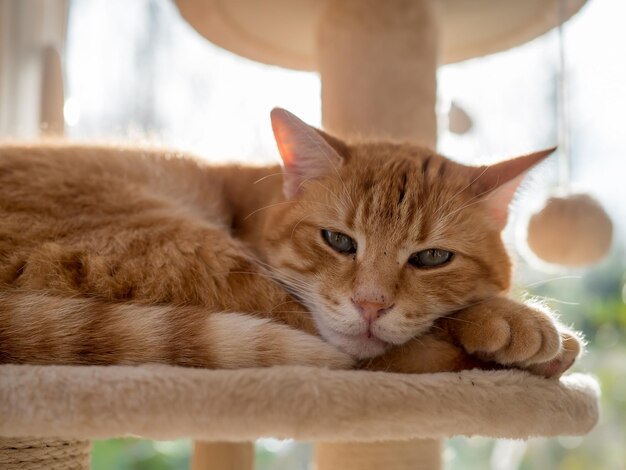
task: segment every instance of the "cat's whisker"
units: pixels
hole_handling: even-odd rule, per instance
[[[328,207],[332,206],[315,201],[310,201],[302,200],[304,201],[296,200],[289,200],[287,201],[283,201],[271,204],[257,209],[253,211],[243,218],[243,221],[245,221],[252,216],[257,213],[263,210],[271,208],[277,206],[287,204],[291,204],[303,202],[320,205],[324,205]]]
[[[438,221],[440,225],[445,225],[449,219],[458,213],[470,206],[483,202],[490,200],[493,197],[492,192],[498,186],[499,182],[499,177],[495,184],[490,188],[482,192],[475,195],[471,198],[462,206],[449,213]],[[482,197],[486,195],[487,193],[487,197]],[[448,203],[451,199],[447,201]]]
[[[251,184],[255,185],[269,178],[277,176],[282,176],[286,173],[281,171],[281,172],[274,173],[266,175],[258,179]]]
[[[278,311],[281,313],[297,314],[310,316],[310,312],[302,310],[282,310],[282,309]],[[275,311],[273,308],[270,312],[270,313],[274,313]]]
[[[314,290],[313,286],[305,282],[298,279],[285,279],[286,276],[282,276],[279,274],[273,277],[277,281],[286,288],[299,294],[307,294]]]
[[[293,237],[296,229],[299,225],[301,223],[306,219],[308,218],[310,214],[307,214],[298,221],[294,226],[291,233],[290,240],[293,240]]]
[[[253,215],[261,211],[269,208],[279,206],[279,205],[292,204],[300,201],[288,200],[290,201],[283,201],[276,203],[271,204],[257,209],[248,214],[247,216],[243,218],[243,221],[245,221]]]
[[[279,282],[286,288],[299,293],[306,293],[310,292],[312,288],[304,283],[299,282],[292,280],[288,281],[280,278],[281,277],[276,277],[276,280]]]
[[[451,320],[469,324],[480,326],[482,324],[475,322],[473,322],[468,320],[455,317],[451,316],[443,316],[439,317],[439,318]]]
[[[482,197],[484,193],[480,193],[480,194],[474,196],[468,200],[465,204],[458,208],[446,214],[445,218],[440,219],[441,222],[445,222],[450,218],[468,207],[476,203],[481,202],[482,202],[482,200],[476,201],[476,200],[481,198]]]
[[[280,274],[287,278],[288,278],[297,282],[301,280],[290,274],[283,271],[278,268],[267,263],[259,259],[254,259],[254,261],[269,272],[272,273]]]
[[[445,215],[446,216],[439,220],[439,224],[446,224],[450,218],[457,214],[468,207],[484,202],[488,200],[494,196],[489,196],[482,198],[483,195],[488,193],[492,190],[488,190],[473,197],[464,205]]]
[[[347,201],[337,197],[337,200],[341,202],[343,206],[345,211],[348,212],[350,208],[346,205],[348,200],[351,205],[351,207],[353,210],[356,206],[352,197],[349,192],[344,180],[342,179],[337,170],[336,169],[337,177],[342,185],[343,191],[347,199]]]
[[[285,284],[290,286],[290,287],[302,289],[312,289],[312,287],[303,281],[293,278],[288,280],[282,279],[274,273],[255,272],[247,271],[229,271],[223,274],[237,274],[256,275],[268,278],[279,283]]]
[[[544,301],[548,301],[560,304],[565,305],[577,306],[580,305],[580,302],[576,302],[561,300],[553,297],[543,296],[535,296],[536,299],[540,299]]]
[[[559,280],[572,279],[582,279],[582,276],[572,275],[568,275],[564,276],[560,276],[547,279],[524,285],[522,289],[526,289],[543,285],[547,284],[547,283]]]
[[[444,204],[449,203],[451,203],[453,200],[470,187],[481,177],[482,177],[487,170],[489,166],[486,166],[481,173],[468,184],[454,194],[448,199],[435,211],[434,215],[437,215],[442,209]]]
[[[445,329],[434,324],[432,326],[431,324],[431,329],[435,329],[443,331],[445,331]]]
[[[341,198],[329,188],[321,183],[318,178],[308,178],[302,180],[298,186],[298,191],[305,183],[312,182],[320,186],[324,189],[330,194],[332,195],[334,201],[335,201],[342,205],[343,209],[347,212],[348,208],[347,204],[345,200]],[[331,205],[326,204],[327,207],[334,209]]]
[[[291,304],[289,303],[293,303],[297,304],[298,302],[294,299],[292,300],[288,300],[284,302],[278,303],[280,304],[275,305],[271,308],[270,312],[272,312],[278,308],[284,305]]]
[[[276,276],[259,272],[255,272],[235,271],[229,271],[228,274],[238,274],[255,275],[270,279],[274,281],[278,281],[280,280],[276,278]]]

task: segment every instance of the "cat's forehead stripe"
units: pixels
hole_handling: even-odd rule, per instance
[[[422,184],[421,165],[416,165],[416,162],[403,159],[386,162],[376,171],[370,168],[359,175],[360,182],[357,182],[361,191],[357,208],[355,212],[355,221],[350,221],[373,233],[382,232],[391,233],[394,238],[405,238],[410,235],[414,237],[420,226],[428,226],[422,222],[423,216],[419,201],[421,194],[420,188]]]
[[[425,175],[427,173],[429,165],[431,161],[432,155],[429,155],[423,159],[422,162],[421,171],[422,175]]]

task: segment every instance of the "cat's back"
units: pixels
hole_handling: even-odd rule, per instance
[[[171,153],[149,149],[55,143],[45,144],[0,144],[0,252],[23,248],[62,238],[71,241],[96,230],[114,232],[119,225],[133,220],[138,221],[145,214],[191,211],[199,197],[218,204],[219,188],[204,184],[202,169],[196,161]]]
[[[176,165],[166,152],[108,146],[90,146],[74,144],[52,143],[48,144],[0,144],[0,193],[3,201],[30,199],[29,195],[41,199],[42,195],[86,196],[102,189],[118,189],[122,187],[145,186],[166,176],[171,179],[174,175],[169,170]],[[189,171],[193,171],[191,162],[188,162]]]
[[[207,191],[204,171],[196,160],[181,154],[153,149],[57,143],[38,144],[0,144],[0,210],[11,211],[18,209],[43,211],[46,207],[57,215],[68,215],[73,211],[85,212],[88,207],[95,211],[126,207],[134,201],[147,198],[180,200],[191,199],[199,189]]]

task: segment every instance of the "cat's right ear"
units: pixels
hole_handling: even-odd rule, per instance
[[[536,152],[488,166],[476,167],[472,169],[472,179],[471,187],[477,192],[477,196],[482,198],[487,206],[496,225],[500,230],[504,229],[507,222],[509,206],[518,187],[529,170],[555,151],[556,147]]]
[[[308,180],[325,176],[336,172],[343,163],[343,159],[332,145],[324,138],[320,132],[311,127],[291,113],[281,108],[274,108],[271,113],[272,126],[277,144],[284,166],[284,177],[283,192],[288,199],[294,197],[299,193],[304,182]]]

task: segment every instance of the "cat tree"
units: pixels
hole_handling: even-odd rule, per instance
[[[0,467],[4,468],[88,468],[90,439],[135,435],[155,439],[195,438],[193,469],[251,470],[253,463],[252,440],[265,436],[315,440],[317,470],[346,469],[441,469],[441,439],[455,435],[525,438],[533,436],[583,435],[595,425],[598,417],[598,388],[594,380],[578,373],[556,380],[547,380],[514,370],[411,375],[294,367],[240,370],[203,370],[164,366],[104,367],[32,366],[0,365]],[[388,137],[435,145],[436,66],[502,50],[535,37],[557,24],[555,1],[541,0],[347,0],[327,2],[320,0],[176,0],[182,15],[206,38],[234,52],[262,62],[305,70],[319,70],[322,80],[323,124],[331,131],[345,137]],[[580,8],[585,0],[570,0],[568,17]]]

